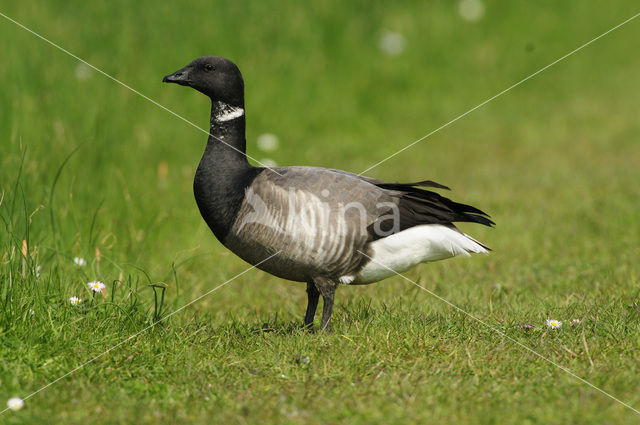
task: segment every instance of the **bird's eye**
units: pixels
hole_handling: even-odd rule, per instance
[[[211,64],[205,64],[205,69],[208,71],[210,71],[214,70],[214,66]]]

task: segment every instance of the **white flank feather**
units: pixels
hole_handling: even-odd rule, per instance
[[[459,255],[470,256],[470,253],[488,253],[487,249],[470,237],[463,233],[443,225],[435,224],[426,224],[413,227],[373,242],[370,246],[372,258],[356,276],[344,276],[339,279],[341,283],[365,284],[375,282],[405,271],[422,262],[431,262],[446,259]]]

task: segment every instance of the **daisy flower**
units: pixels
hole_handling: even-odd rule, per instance
[[[265,133],[260,135],[257,139],[257,145],[260,150],[267,152],[272,152],[277,150],[279,144],[279,140],[277,136],[273,134],[269,133]]]
[[[570,325],[572,326],[576,326],[580,324],[581,322],[581,320],[577,318],[575,318],[570,320]]]
[[[485,6],[481,0],[461,0],[458,6],[458,10],[459,14],[463,20],[470,22],[476,22],[480,20],[484,15],[485,10]]]
[[[8,408],[14,411],[20,410],[20,409],[24,407],[24,400],[18,397],[13,397],[8,400],[7,403]]]
[[[89,288],[91,290],[95,292],[101,292],[105,289],[105,285],[103,282],[99,281],[90,281],[92,282],[88,282],[87,285]]]
[[[547,319],[546,322],[546,326],[551,329],[556,329],[561,327],[562,326],[562,322],[554,319]]]
[[[90,78],[91,74],[91,70],[92,71],[90,67],[84,63],[78,63],[78,64],[75,69],[75,76],[78,80],[83,81],[85,81]]]
[[[274,159],[266,158],[262,158],[259,164],[266,167],[273,168],[278,166],[276,161],[272,160]]]
[[[86,261],[84,258],[78,257],[74,257],[73,261],[77,266],[82,267],[86,266]]]
[[[72,305],[78,305],[82,303],[82,299],[79,298],[74,296],[75,297],[70,297],[70,299],[69,300]]]
[[[530,323],[524,323],[520,325],[520,328],[526,332],[527,332],[534,329],[534,325]]]
[[[385,31],[382,35],[379,41],[379,47],[382,52],[388,55],[395,56],[400,55],[403,51],[405,47],[406,41],[405,37],[401,34],[396,32],[389,31]]]

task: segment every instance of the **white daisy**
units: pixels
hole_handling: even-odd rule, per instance
[[[76,265],[80,267],[82,267],[86,266],[86,260],[83,258],[79,257],[75,257],[73,260]]]
[[[402,53],[405,47],[406,42],[405,38],[402,34],[395,32],[389,31],[385,31],[382,35],[379,42],[379,48],[385,53],[392,56],[396,56]]]
[[[559,328],[562,326],[562,322],[554,319],[547,319],[546,321],[546,325],[548,328],[555,329]]]
[[[258,148],[263,151],[267,152],[271,152],[275,151],[278,147],[279,143],[279,139],[276,135],[269,133],[265,133],[258,136],[257,141]]]
[[[575,319],[571,319],[570,322],[571,326],[576,326],[580,324],[581,322],[581,320],[577,318],[573,318]]]
[[[269,158],[264,158],[260,160],[260,165],[271,168],[277,167],[277,162]]]
[[[485,8],[484,3],[480,0],[461,0],[458,5],[458,11],[462,19],[469,22],[475,22],[480,20],[484,16]]]
[[[82,299],[79,298],[74,296],[75,297],[70,297],[70,299],[69,300],[72,305],[78,305],[82,303]]]
[[[13,397],[8,400],[7,403],[8,408],[15,411],[19,410],[24,407],[24,400],[18,397]]]
[[[90,78],[91,74],[91,70],[92,71],[90,67],[84,63],[80,63],[76,66],[75,71],[75,75],[77,79],[81,81],[85,81]]]
[[[87,285],[89,288],[91,290],[95,292],[102,292],[103,289],[105,289],[105,285],[103,282],[99,281],[90,281],[92,282],[88,282]]]

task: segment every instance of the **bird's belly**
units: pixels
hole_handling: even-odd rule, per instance
[[[277,247],[270,244],[263,244],[256,241],[249,242],[231,235],[225,240],[224,245],[235,254],[247,262],[266,272],[283,279],[302,282],[308,282],[315,273],[316,266],[303,258],[298,258],[283,250],[279,250]]]
[[[301,192],[294,197],[287,192],[282,193],[276,192],[261,196],[250,189],[246,192],[242,206],[230,231],[223,242],[229,249],[251,264],[257,264],[272,255],[275,256],[257,267],[281,278],[297,281],[308,281],[316,276],[334,279],[355,270],[361,261],[360,251],[366,242],[367,235],[357,231],[361,223],[348,221],[340,210],[327,207],[315,196]]]

